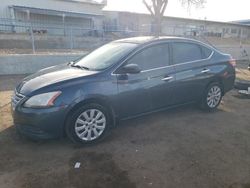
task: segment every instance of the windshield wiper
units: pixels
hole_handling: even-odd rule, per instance
[[[71,62],[67,65],[71,65],[69,66],[74,67],[81,69],[89,70],[89,68],[84,66],[77,65],[73,62]]]

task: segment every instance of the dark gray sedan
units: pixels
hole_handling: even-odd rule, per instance
[[[233,88],[235,77],[235,62],[230,55],[221,53],[217,49],[198,41],[184,38],[172,37],[137,37],[114,41],[99,48],[77,61],[44,69],[24,79],[16,88],[12,100],[12,107],[14,123],[20,133],[33,138],[54,138],[66,135],[75,142],[85,144],[95,143],[103,138],[111,127],[116,125],[116,120],[122,120],[146,114],[189,103],[199,103],[202,109],[209,111],[216,109],[225,93]]]

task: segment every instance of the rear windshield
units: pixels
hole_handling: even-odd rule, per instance
[[[75,64],[86,68],[90,70],[97,70],[95,71],[103,70],[113,65],[114,64],[129,53],[134,49],[136,48],[137,44],[129,43],[123,43],[113,42],[108,44],[107,44],[95,50],[86,56],[79,60]]]

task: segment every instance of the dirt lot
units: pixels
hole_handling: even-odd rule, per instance
[[[110,136],[102,143],[89,147],[76,147],[66,139],[40,142],[33,142],[17,135],[12,124],[9,102],[12,88],[24,76],[12,76],[8,77],[0,77],[0,94],[0,188],[7,188],[95,188],[144,188],[148,187],[161,188],[197,188],[250,188],[250,100],[239,95],[233,90],[225,96],[219,110],[213,113],[206,113],[202,112],[194,106],[188,106],[150,115],[136,119],[123,122],[113,130]],[[81,162],[80,169],[74,169],[75,162]]]

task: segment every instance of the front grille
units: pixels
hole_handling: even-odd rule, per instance
[[[12,104],[14,107],[20,102],[24,99],[25,96],[21,94],[16,91],[15,91],[13,96],[12,97]]]

